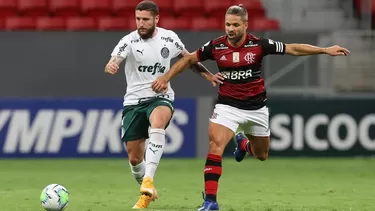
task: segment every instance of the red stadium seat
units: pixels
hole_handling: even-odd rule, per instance
[[[96,17],[103,16],[108,16],[112,15],[112,7],[111,0],[81,0],[81,8],[84,14],[88,16]]]
[[[65,30],[65,19],[62,17],[38,17],[36,21],[36,30],[43,31],[60,31]]]
[[[189,18],[196,17],[200,17],[205,14],[204,13],[203,2],[202,0],[176,0],[174,4],[174,10],[177,16],[182,17],[191,17]]]
[[[0,17],[12,16],[17,14],[17,0],[0,0]]]
[[[265,17],[265,10],[261,1],[259,0],[249,0],[245,1],[241,0],[233,0],[233,3],[236,5],[243,4],[243,7],[247,9],[249,15],[249,19],[254,18],[258,18]]]
[[[198,17],[192,19],[192,30],[195,31],[215,30],[221,30],[225,27],[224,26],[223,22],[219,19],[215,18],[210,18]]]
[[[262,4],[261,0],[245,0],[247,1],[241,0],[232,0],[233,5],[237,5],[242,4],[244,8],[248,9],[253,8],[263,8],[263,4]]]
[[[141,0],[112,0],[112,9],[114,12],[116,16],[134,17],[135,12],[135,8],[140,1]]]
[[[53,15],[66,17],[71,16],[78,16],[81,14],[80,3],[79,5],[79,0],[49,0],[50,6],[50,10],[55,14]]]
[[[226,10],[232,5],[232,0],[225,0],[215,1],[215,3],[214,4],[212,0],[205,0],[204,3],[204,8],[206,13],[211,17],[225,17]]]
[[[12,17],[7,17],[5,20],[5,29],[11,31],[16,31],[23,30],[21,31],[27,30],[34,31],[35,29],[35,19],[27,17],[23,17],[16,16]]]
[[[181,18],[169,17],[165,17],[160,19],[159,25],[164,28],[172,30],[190,30],[191,28],[191,19],[189,18]]]
[[[135,18],[133,17],[132,17],[128,19],[128,29],[132,31],[137,29],[136,22]]]
[[[4,30],[5,26],[4,19],[0,18],[0,30]]]
[[[28,16],[44,16],[49,15],[49,13],[48,0],[18,0],[18,6],[19,10],[23,15]]]
[[[69,17],[67,18],[66,19],[66,27],[67,31],[93,31],[97,30],[97,25],[95,19],[92,17]]]
[[[279,23],[278,21],[273,19],[268,19],[260,18],[258,19],[254,19],[249,21],[249,30],[258,31],[276,31],[280,29]]]
[[[174,0],[152,0],[158,5],[159,9],[159,13],[160,17],[166,17],[170,16],[174,14],[174,10],[173,3],[174,5]]]
[[[126,18],[122,17],[100,17],[102,18],[98,18],[97,25],[98,23],[98,30],[103,31],[120,31],[127,30],[129,21]]]

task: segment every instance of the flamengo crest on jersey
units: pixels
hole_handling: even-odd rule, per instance
[[[127,87],[123,105],[131,105],[138,104],[140,99],[159,95],[152,90],[151,85],[155,79],[170,70],[170,63],[171,59],[181,54],[184,48],[184,45],[176,34],[172,31],[157,27],[157,34],[152,38],[145,40],[141,39],[137,31],[134,31],[121,39],[112,52],[111,56],[120,56],[125,58],[125,72]],[[169,83],[168,90],[164,97],[174,101],[174,92]]]

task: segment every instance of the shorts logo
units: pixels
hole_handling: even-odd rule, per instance
[[[211,117],[211,119],[217,119],[218,114],[215,112],[214,112]]]
[[[169,53],[170,53],[168,48],[167,47],[163,47],[161,50],[161,56],[165,59],[167,59],[169,57]]]

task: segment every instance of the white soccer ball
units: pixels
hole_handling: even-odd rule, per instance
[[[69,194],[66,188],[61,185],[57,184],[51,184],[47,186],[43,189],[43,190],[40,197],[40,201],[42,205],[43,208],[48,211],[59,211],[63,210],[68,206],[69,200]]]

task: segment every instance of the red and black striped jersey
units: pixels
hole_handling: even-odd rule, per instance
[[[263,57],[272,54],[279,54],[281,55],[285,53],[285,45],[284,43],[263,38],[257,38],[251,34],[247,34],[246,39],[242,45],[238,47],[234,47],[229,44],[226,36],[222,36],[208,42],[203,46],[197,50],[197,56],[200,61],[211,60],[215,60],[219,70],[224,76],[224,83],[220,85],[218,99],[217,103],[230,105],[241,109],[250,110],[258,109],[266,105],[267,97],[263,79],[261,75],[262,69],[262,61]]]

